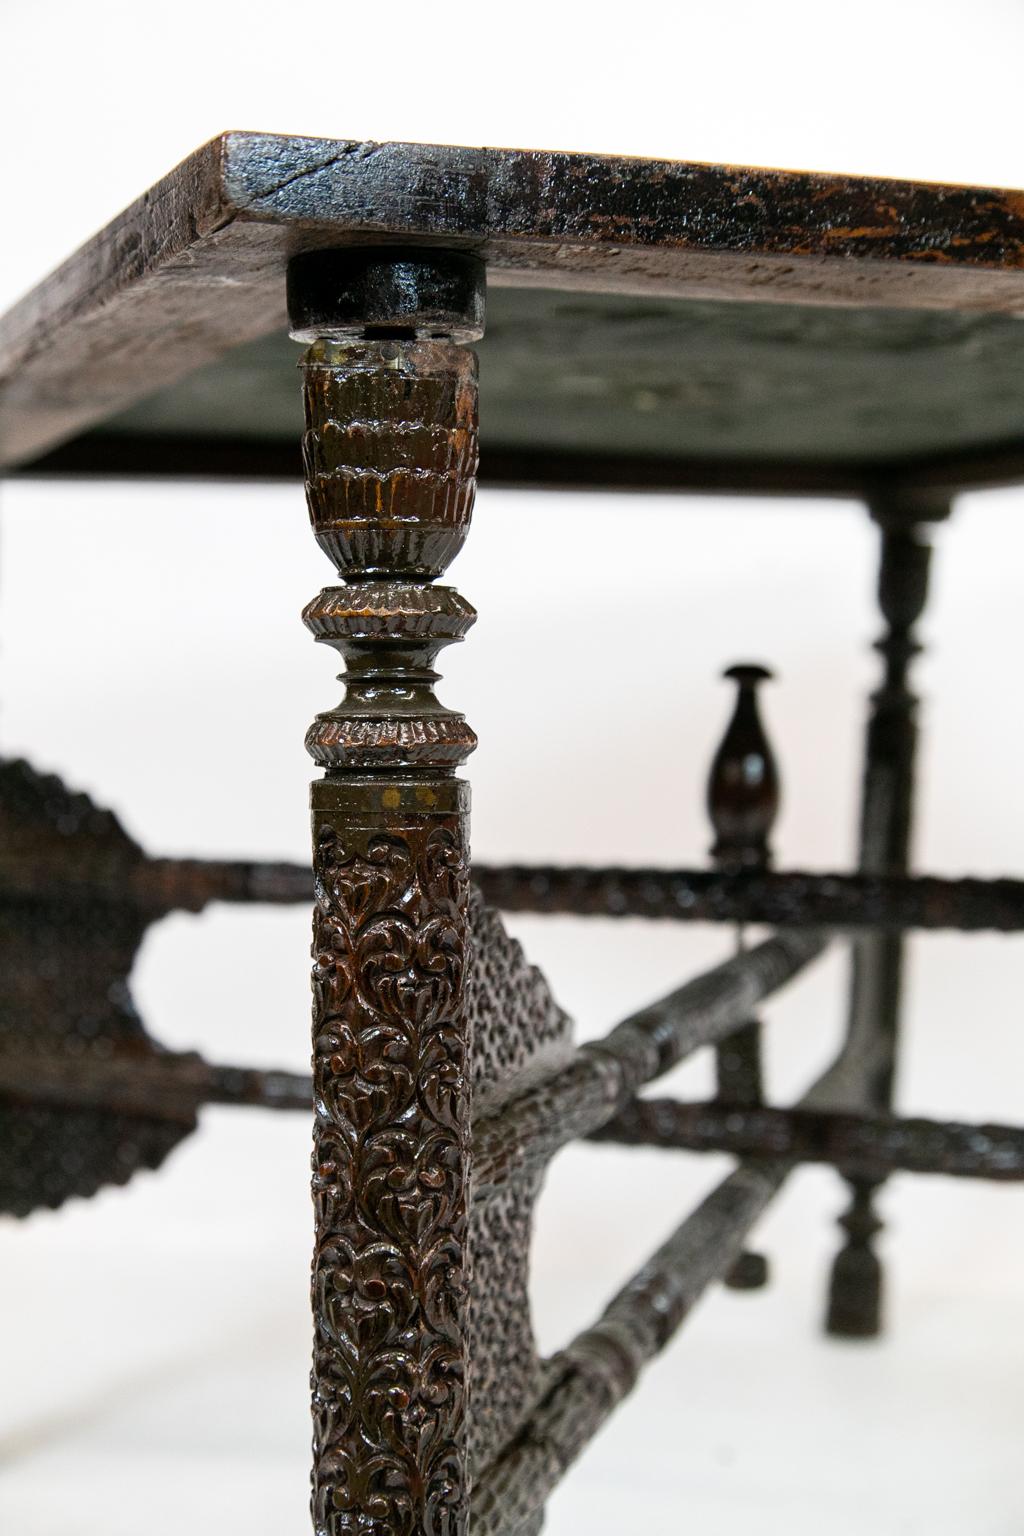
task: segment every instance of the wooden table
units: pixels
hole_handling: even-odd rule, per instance
[[[1024,193],[578,155],[335,141],[231,133],[197,150],[0,320],[0,465],[9,476],[295,478],[304,473],[313,531],[341,578],[309,602],[304,621],[347,665],[345,700],[311,725],[314,867],[149,858],[108,813],[22,762],[0,762],[0,1207],[19,1216],[157,1165],[210,1101],[314,1111],[314,1526],[325,1536],[529,1536],[540,1529],[547,1493],[713,1279],[755,1289],[769,1280],[766,1259],[744,1248],[747,1233],[798,1161],[831,1162],[851,1184],[827,1313],[832,1332],[866,1338],[882,1320],[875,1192],[894,1168],[1011,1180],[1024,1177],[1024,1132],[899,1118],[893,1112],[904,930],[914,927],[1021,929],[1024,884],[909,874],[916,726],[910,671],[929,578],[928,531],[962,488],[1024,479]],[[859,868],[825,875],[770,868],[778,776],[756,707],[761,668],[735,667],[736,713],[710,772],[713,866],[698,870],[469,867],[467,782],[456,773],[476,744],[470,725],[434,695],[438,653],[467,634],[476,614],[442,576],[468,534],[479,457],[482,481],[513,486],[804,493],[862,498],[879,526],[883,677],[868,710]],[[133,1009],[126,983],[148,922],[213,900],[300,901],[315,899],[313,1080],[160,1050]],[[538,1359],[526,1294],[532,1207],[548,1159],[577,1137],[735,1153],[739,1164],[587,1330],[553,1361]],[[570,1023],[503,927],[498,909],[774,924],[779,932],[622,1022],[604,1041],[573,1049]],[[795,1107],[764,1104],[756,1005],[836,940],[853,944],[847,1041],[836,1063]],[[641,1087],[705,1044],[717,1050],[718,1093],[702,1105],[640,1098]]]

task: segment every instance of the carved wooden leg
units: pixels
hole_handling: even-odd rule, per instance
[[[471,515],[477,460],[476,359],[464,343],[482,332],[483,268],[474,258],[459,255],[352,251],[298,256],[289,269],[289,305],[295,338],[311,343],[304,357],[307,496],[314,532],[346,584],[325,589],[305,610],[305,623],[346,663],[344,702],[314,721],[306,745],[326,774],[312,788],[315,889],[314,946],[314,1201],[313,1521],[319,1536],[462,1536],[467,1527],[467,1215],[470,1122],[469,1027],[465,1003],[468,941],[468,785],[453,776],[476,742],[463,717],[438,704],[433,664],[441,647],[463,638],[476,614],[452,588],[434,584],[463,544]]]
[[[778,812],[780,792],[776,764],[758,712],[756,689],[771,673],[757,665],[736,665],[724,674],[738,686],[734,713],[712,765],[708,788],[708,810],[716,835],[711,854],[719,868],[732,872],[763,870],[770,866],[769,836]],[[761,1027],[757,1019],[748,1021],[716,1048],[717,1096],[724,1104],[748,1108],[764,1103],[761,1052]],[[763,1254],[746,1249],[725,1276],[725,1284],[735,1290],[759,1289],[768,1282],[769,1262]]]
[[[948,516],[949,502],[921,501],[895,496],[874,503],[871,510],[882,531],[878,599],[887,627],[877,646],[885,661],[884,683],[872,697],[866,737],[860,837],[860,868],[864,873],[890,876],[907,873],[913,810],[917,699],[909,687],[910,664],[920,649],[913,632],[926,603],[931,549],[917,525]],[[904,944],[900,933],[869,933],[853,942],[848,1040],[870,1067],[870,1088],[866,1109],[888,1109],[892,1106],[898,1035]],[[848,1236],[833,1265],[826,1323],[828,1333],[853,1338],[875,1337],[881,1328],[882,1272],[873,1241],[883,1226],[875,1211],[875,1197],[883,1181],[851,1178],[851,1203],[840,1221]]]

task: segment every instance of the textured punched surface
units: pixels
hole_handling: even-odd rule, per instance
[[[76,1064],[121,1062],[147,1064],[160,1049],[147,1033],[129,992],[128,978],[148,920],[129,901],[82,901],[56,893],[34,899],[2,899],[0,912],[0,1071],[13,1060],[24,1077],[25,1096],[10,1101],[0,1093],[0,1212],[23,1216],[41,1206],[56,1208],[72,1195],[90,1196],[107,1183],[122,1184],[141,1168],[155,1168],[196,1123],[186,1107],[179,1116],[130,1114],[104,1108],[52,1106],[31,1101],[34,1062],[45,1063],[55,1057]],[[0,842],[5,864],[55,862],[72,839],[80,861],[125,876],[142,853],[111,813],[94,805],[85,795],[71,793],[56,777],[37,774],[26,763],[0,763]]]
[[[480,1472],[507,1441],[534,1404],[540,1386],[540,1369],[531,1326],[528,1287],[533,1208],[543,1175],[534,1166],[471,1205],[471,1380],[470,1450],[474,1468]],[[468,998],[474,1037],[474,1118],[517,1093],[538,1076],[563,1065],[572,1048],[570,1019],[555,1005],[541,973],[526,963],[519,943],[507,935],[500,917],[474,893],[470,912],[474,947]]]

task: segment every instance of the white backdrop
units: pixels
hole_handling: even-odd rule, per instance
[[[531,6],[429,15],[404,4],[370,19],[365,12],[179,4],[173,14],[0,0],[0,170],[18,236],[5,242],[2,304],[203,138],[225,127],[612,150],[1024,184],[1016,79],[1024,17],[1018,4],[858,6],[855,29],[811,6],[677,8],[671,22],[643,3],[622,17]],[[703,778],[730,704],[717,672],[734,659],[765,659],[780,675],[764,701],[787,792],[776,841],[782,864],[841,867],[853,853],[861,722],[872,677],[874,537],[855,505],[689,498],[537,497],[485,492],[452,579],[481,612],[467,643],[444,659],[443,698],[466,711],[482,740],[471,767],[478,858],[691,862],[704,858]],[[775,1273],[768,1293],[711,1295],[551,1503],[552,1536],[670,1530],[689,1518],[724,1536],[757,1526],[768,1536],[1017,1536],[1024,1516],[1019,1477],[1024,1197],[1016,1190],[903,1178],[886,1192],[891,1333],[868,1347],[824,1342],[818,1324],[843,1192],[827,1170],[800,1172],[759,1232]],[[309,1204],[304,1123],[219,1110],[157,1176],[24,1224],[0,1223],[0,1529],[8,1536],[137,1536],[143,1498],[148,1536],[225,1531],[280,1536],[306,1531]],[[304,725],[339,692],[297,613],[330,572],[309,536],[300,488],[5,486],[0,524],[0,750],[26,754],[112,806],[152,851],[306,857]],[[965,496],[954,522],[940,531],[920,682],[926,702],[917,863],[942,873],[1014,871],[1024,864],[1016,665],[1024,494]],[[307,913],[218,909],[151,930],[133,985],[158,1038],[217,1056],[302,1067],[308,1058]],[[546,1349],[573,1333],[725,1167],[725,1161],[580,1147],[557,1160],[542,1204],[536,1248],[536,1326]],[[1019,947],[1008,939],[932,937],[913,941],[901,1104],[911,1113],[1019,1119],[1024,1044],[1014,1003]],[[660,925],[518,919],[514,926],[586,1037],[727,950],[725,933]],[[770,1006],[770,1087],[791,1095],[836,1045],[846,969],[837,955]],[[685,1094],[709,1086],[703,1060],[673,1082]],[[632,551],[615,532],[625,516],[636,525]]]

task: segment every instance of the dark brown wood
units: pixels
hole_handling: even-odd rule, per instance
[[[471,251],[486,262],[491,282],[560,290],[770,304],[1018,313],[1024,301],[1024,200],[1015,192],[588,155],[363,143],[232,132],[199,150],[112,223],[0,321],[0,465],[24,463],[242,344],[284,327],[284,269],[295,252],[341,245],[432,245]]]
[[[144,854],[111,813],[96,806],[87,796],[70,792],[56,777],[38,774],[22,761],[0,762],[0,860],[8,874],[46,875],[46,890],[0,887],[0,1081],[40,1091],[52,1074],[76,1072],[86,1079],[95,1064],[145,1069],[159,1053],[135,1007],[128,983],[133,963],[152,913],[140,909],[123,888],[144,864]],[[56,1208],[72,1195],[90,1195],[108,1183],[122,1184],[141,1169],[157,1167],[195,1124],[195,1103],[178,1103],[174,1116],[146,1104],[97,1107],[81,1100],[71,1109],[47,1103],[41,1093],[0,1103],[0,1211],[22,1216],[41,1206]],[[86,899],[61,880],[61,873],[77,864],[109,884],[109,900]]]
[[[294,333],[311,344],[305,359],[305,480],[314,533],[343,578],[306,607],[307,626],[345,661],[345,700],[313,722],[307,744],[325,775],[313,788],[315,1201],[314,1518],[318,1536],[465,1536],[475,1472],[474,1531],[534,1536],[544,1495],[711,1281],[736,1260],[750,1226],[800,1159],[836,1162],[854,1188],[832,1307],[835,1331],[870,1333],[877,1314],[874,1190],[893,1167],[1010,1178],[1024,1174],[1024,1135],[1011,1129],[897,1121],[890,1113],[903,926],[1015,927],[1024,925],[1024,884],[906,879],[914,710],[905,675],[923,592],[921,543],[907,529],[907,492],[1017,462],[1023,380],[1014,321],[1024,303],[1024,199],[1021,194],[574,156],[227,135],[195,155],[0,323],[0,464],[48,472],[236,473],[245,447],[238,436],[209,441],[174,417],[177,380],[202,418],[203,368],[282,329],[286,263]],[[508,907],[777,922],[788,930],[628,1019],[607,1038],[570,1054],[568,1020],[470,887],[467,787],[453,775],[476,743],[470,727],[434,693],[436,657],[473,624],[473,609],[440,579],[467,535],[477,463],[476,368],[465,346],[481,329],[483,268],[510,293],[494,421],[526,421],[522,437],[494,435],[493,483],[834,490],[871,493],[885,525],[886,680],[871,722],[860,875],[766,874],[774,778],[747,686],[712,783],[717,872],[478,870],[480,883]],[[0,1204],[23,1210],[154,1164],[191,1128],[201,1102],[305,1104],[306,1080],[161,1053],[133,1012],[125,981],[145,924],[164,911],[216,899],[298,899],[310,877],[288,866],[148,860],[116,824],[52,794],[57,813],[10,819],[16,835],[0,861],[0,940],[25,960],[0,978],[15,1026],[0,1020]],[[571,1137],[595,1133],[619,1109],[609,1135],[730,1149],[748,1160],[680,1228],[591,1328],[545,1368],[536,1357],[527,1304],[530,1216],[546,1160]],[[751,1005],[821,951],[824,927],[887,929],[860,943],[849,1036],[840,1062],[793,1112],[764,1107]],[[816,359],[782,440],[774,416],[741,410],[748,355],[763,343],[775,360]],[[701,1044],[726,1042],[713,1106],[636,1105],[636,1089]],[[816,432],[815,398],[846,338],[860,363],[889,346],[895,363],[869,399],[855,366],[834,398],[835,441]],[[950,452],[933,437],[943,412],[907,387],[906,439],[891,439],[891,387],[909,361],[952,384]],[[563,339],[588,334],[618,367],[565,374]],[[562,407],[517,363],[548,332]],[[271,440],[250,453],[249,473],[294,474],[294,459]],[[736,422],[701,460],[701,438],[727,396]],[[987,392],[958,392],[954,357],[975,365]],[[750,373],[774,408],[784,370]],[[742,775],[755,757],[764,771],[748,804]],[[552,327],[553,295],[576,302]],[[630,418],[621,441],[600,425]]]
[[[816,1111],[761,1105],[744,1108],[715,1100],[694,1103],[637,1098],[587,1137],[593,1142],[763,1158],[783,1157],[837,1167],[858,1178],[874,1180],[899,1172],[1004,1182],[1024,1182],[1024,1128],[996,1123],[974,1124],[881,1114]],[[176,1122],[189,1129],[199,1109],[210,1104],[291,1112],[309,1112],[313,1104],[312,1079],[306,1074],[205,1062],[199,1055],[162,1052],[130,1060],[67,1058],[32,1048],[0,1053],[0,1103],[8,1113],[14,1107],[45,1106],[74,1111],[85,1108]],[[537,972],[517,976],[515,960],[509,975],[521,996],[488,987],[478,969],[471,979],[472,1008],[480,1017],[479,1049],[488,1062],[484,1085],[508,1091],[496,1054],[507,1050],[517,1025],[525,1037],[530,1033],[529,1013],[537,1010]],[[558,1009],[550,1014],[549,1029],[563,1035],[567,1022]],[[501,964],[499,948],[488,946],[487,965]],[[507,1266],[510,1256],[502,1252],[498,1262]]]
[[[44,1107],[73,1111],[88,1110],[111,1116],[127,1115],[176,1123],[186,1132],[194,1128],[198,1110],[209,1104],[309,1112],[313,1105],[311,1078],[304,1074],[209,1063],[196,1054],[165,1051],[154,1044],[150,1050],[105,1053],[99,1057],[45,1049],[21,1039],[0,1051],[0,1104],[5,1112]],[[30,1209],[19,1209],[8,1214],[27,1215]]]
[[[142,1169],[156,1167],[195,1126],[198,1109],[207,1102],[278,1104],[311,1103],[309,1085],[291,1075],[209,1065],[195,1055],[169,1052],[152,1037],[135,1007],[130,984],[133,964],[148,926],[171,910],[199,911],[209,899],[309,900],[311,873],[269,865],[150,860],[111,812],[19,759],[0,761],[0,1212],[21,1216],[126,1181]]]
[[[724,675],[738,686],[733,715],[713,762],[707,791],[708,811],[716,836],[710,853],[717,867],[725,870],[766,869],[771,861],[769,838],[779,807],[780,790],[776,765],[758,710],[757,688],[772,675],[759,665],[740,664],[729,668]],[[756,1020],[750,1020],[716,1048],[717,1094],[726,1103],[749,1106],[763,1102],[760,1027]],[[742,1273],[751,1281],[757,1266],[750,1255]]]
[[[173,911],[199,912],[211,901],[278,904],[310,901],[313,881],[308,866],[273,861],[154,858],[146,853],[113,814],[84,793],[70,789],[57,775],[40,773],[23,759],[0,759],[0,903],[35,903],[41,920],[47,905],[84,908],[108,905],[130,909],[146,925]]]
[[[527,446],[511,449],[483,446],[478,481],[487,489],[676,492],[866,498],[873,478],[863,465],[842,463],[732,462],[592,452],[548,451]],[[106,430],[88,433],[9,471],[15,479],[98,479],[297,482],[301,477],[301,454],[292,441],[256,440],[226,436],[201,438]],[[1019,475],[1015,471],[1009,478],[1024,478],[1024,451]]]
[[[0,969],[0,1074],[8,1094],[8,1108],[0,1118],[0,1208],[20,1215],[97,1189],[156,1163],[192,1128],[213,1068],[164,1052],[146,1031],[133,1006],[129,985],[134,955],[148,924],[172,910],[200,911],[209,901],[308,901],[313,881],[307,866],[251,862],[150,859],[109,813],[21,761],[0,763],[0,925],[4,962]],[[485,890],[510,906],[736,919],[770,916],[808,921],[831,915],[858,922],[923,921],[1014,929],[1024,925],[1024,887],[1014,882],[881,881],[850,889],[839,881],[842,910],[836,911],[835,877],[775,876],[770,895],[745,889],[744,877],[660,872],[490,870],[483,866],[476,872]]]
[[[326,774],[312,789],[315,889],[313,1007],[315,1252],[313,1268],[313,1520],[318,1536],[341,1536],[364,1527],[406,1536],[466,1536],[471,1452],[466,1394],[470,1361],[469,1214],[470,1059],[468,785],[452,776],[476,744],[464,718],[437,702],[433,665],[442,647],[462,638],[476,614],[454,590],[436,583],[465,540],[473,503],[477,462],[476,357],[452,338],[475,334],[482,311],[482,271],[476,262],[442,254],[407,263],[401,283],[389,283],[386,260],[370,276],[341,252],[333,275],[320,263],[296,262],[288,285],[294,325],[304,341],[316,334],[304,357],[306,495],[314,533],[345,584],[325,589],[304,611],[306,627],[344,658],[346,697],[338,708],[316,717],[306,747]],[[467,314],[431,316],[450,336],[419,340],[407,325],[410,284],[414,316],[431,307],[439,264],[458,274]],[[368,339],[351,314],[366,305]]]
[[[762,665],[745,663],[732,665],[723,676],[736,684],[736,698],[733,713],[711,767],[707,796],[708,813],[716,835],[711,854],[718,868],[725,870],[766,869],[772,861],[768,840],[779,810],[780,790],[777,766],[760,717],[757,689],[773,675]]]
[[[736,684],[737,692],[733,715],[712,764],[707,794],[708,811],[716,836],[711,855],[719,869],[766,869],[771,861],[769,838],[779,809],[780,789],[777,768],[759,713],[757,689],[772,673],[757,664],[737,664],[726,670],[725,677]],[[751,1107],[764,1102],[761,1031],[758,1020],[750,1019],[715,1048],[717,1094],[724,1104]],[[731,1289],[750,1290],[762,1288],[769,1278],[768,1261],[763,1254],[745,1250],[724,1279]],[[740,929],[737,946],[742,950],[744,940]]]
[[[885,661],[882,685],[872,696],[866,736],[860,835],[860,868],[869,875],[904,876],[908,869],[913,808],[917,735],[917,700],[910,686],[910,667],[920,648],[914,633],[927,601],[931,549],[922,529],[922,515],[948,516],[949,504],[931,509],[896,490],[876,500],[873,510],[881,532],[878,601],[887,628],[876,647]],[[859,935],[853,943],[848,1028],[849,1038],[877,1042],[879,1057],[864,1108],[891,1110],[897,1057],[904,951],[902,934],[872,932]],[[851,1179],[851,1203],[840,1221],[848,1236],[832,1267],[826,1323],[829,1333],[848,1338],[872,1338],[881,1330],[883,1274],[874,1243],[881,1228],[874,1201],[883,1181],[858,1176]]]
[[[468,952],[467,798],[455,781],[435,790],[435,809],[424,815],[412,789],[401,790],[376,781],[376,803],[331,805],[329,795],[314,793],[316,912],[314,927],[314,1189],[316,1244],[313,1271],[314,1527],[327,1536],[339,1536],[363,1524],[412,1536],[454,1536],[465,1529],[468,1488],[468,1159],[470,1067],[465,1006]]]
[[[498,866],[473,864],[473,879],[489,902],[501,910],[733,924],[756,923],[842,929],[989,931],[1011,933],[1024,929],[1024,881],[1004,878],[877,877],[854,874],[784,871],[761,873],[627,867]],[[272,861],[153,858],[131,841],[132,857],[113,863],[92,857],[91,848],[71,837],[57,837],[39,846],[3,814],[6,802],[0,794],[0,824],[7,840],[0,852],[0,898],[126,902],[152,920],[172,910],[199,911],[210,902],[289,904],[310,900],[313,880],[306,865]],[[16,760],[0,764],[0,790],[10,774],[35,776],[29,764]],[[45,780],[69,794],[55,776],[45,775]]]

